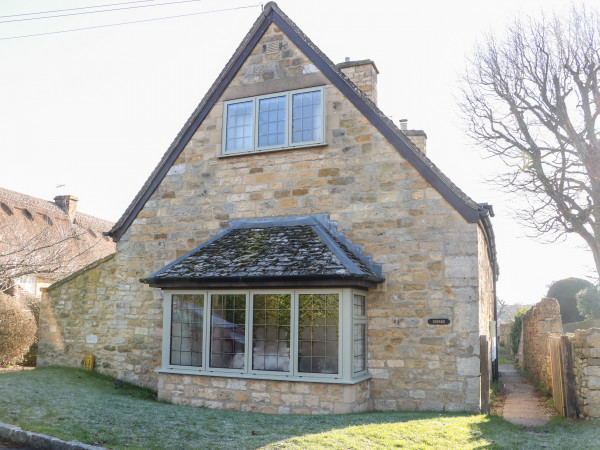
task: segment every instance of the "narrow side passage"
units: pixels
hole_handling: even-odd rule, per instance
[[[514,424],[529,427],[544,425],[548,421],[550,416],[540,407],[539,400],[536,396],[534,386],[527,380],[523,378],[518,370],[513,365],[507,364],[499,365],[500,382],[504,384],[507,391],[507,395],[503,411],[503,418]]]

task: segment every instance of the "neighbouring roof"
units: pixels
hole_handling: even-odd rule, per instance
[[[325,216],[313,216],[243,220],[232,222],[229,228],[214,238],[141,281],[156,287],[199,287],[226,282],[228,287],[234,286],[235,281],[247,287],[256,281],[262,287],[269,281],[281,286],[288,282],[292,283],[316,281],[326,280],[331,287],[337,282],[337,286],[372,287],[383,281],[380,267],[371,263],[370,259],[355,252],[358,248],[345,240]]]
[[[275,24],[355,106],[399,152],[469,223],[480,222],[480,207],[437,168],[429,158],[419,150],[391,120],[318,48],[274,2],[268,2],[263,11],[232,57],[175,139],[135,198],[109,233],[116,241],[121,238],[165,176],[172,165],[183,150],[195,132],[219,98],[271,23]]]
[[[21,268],[15,272],[18,277],[23,270],[29,275],[38,275],[50,280],[57,280],[115,251],[115,243],[104,234],[112,228],[113,223],[77,211],[70,217],[68,212],[55,203],[16,192],[0,188],[0,263],[3,267],[3,275],[10,275],[8,267]]]

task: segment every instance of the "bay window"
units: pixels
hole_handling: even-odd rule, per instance
[[[324,87],[318,87],[229,101],[224,102],[223,135],[223,154],[230,154],[276,150],[294,147],[316,145],[324,143]]]
[[[350,381],[366,377],[366,296],[364,292],[344,289],[221,291],[194,292],[190,291],[166,291],[164,310],[163,371],[275,379],[340,380]]]

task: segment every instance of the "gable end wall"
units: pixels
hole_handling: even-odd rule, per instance
[[[224,230],[231,220],[267,217],[328,214],[342,233],[382,267],[386,282],[368,292],[368,365],[372,379],[368,382],[369,410],[479,410],[479,293],[478,225],[469,223],[439,194],[317,69],[275,25],[271,25],[225,91],[117,245],[118,256],[97,271],[101,286],[91,287],[89,278],[74,279],[49,293],[60,341],[70,344],[68,359],[60,350],[46,351],[43,362],[78,365],[85,352],[95,353],[100,366],[126,380],[156,389],[169,383],[175,388],[183,383],[160,381],[154,370],[160,367],[160,350],[162,338],[162,291],[150,289],[139,281]],[[223,158],[221,154],[223,100],[237,92],[259,90],[271,83],[284,89],[321,79],[325,82],[327,146]],[[87,320],[97,324],[96,342],[81,344],[80,332],[71,325],[83,314]],[[437,326],[427,324],[428,318],[449,318],[451,325]],[[268,42],[279,42],[279,52],[268,54],[262,50]],[[261,399],[271,406],[275,400]],[[323,412],[322,404],[312,408]]]

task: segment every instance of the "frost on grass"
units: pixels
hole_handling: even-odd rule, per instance
[[[369,413],[321,416],[283,416],[185,407],[156,402],[151,391],[125,384],[119,389],[106,377],[76,369],[56,368],[43,368],[25,372],[0,374],[0,421],[17,425],[23,428],[85,443],[102,442],[104,446],[112,448],[313,448],[372,448],[409,447],[480,448],[492,446],[500,448],[529,448],[552,447],[561,442],[575,448],[593,448],[600,433],[600,421],[590,421],[580,424],[567,424],[560,422],[546,426],[542,435],[530,435],[499,417],[453,413],[414,412],[410,413]]]

